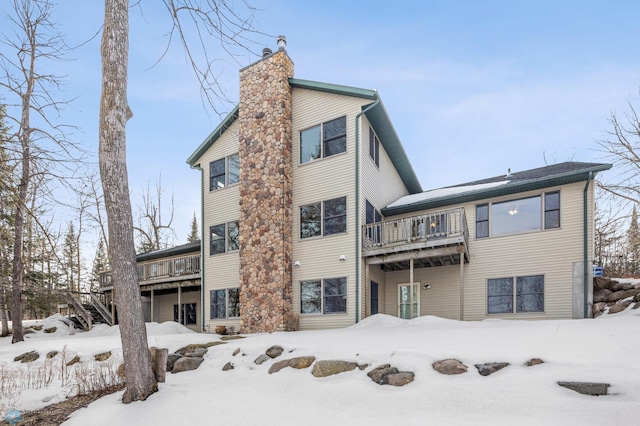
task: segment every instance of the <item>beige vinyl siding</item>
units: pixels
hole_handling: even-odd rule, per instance
[[[155,321],[159,322],[174,321],[174,305],[178,305],[178,294],[177,293],[162,295],[154,295],[154,313]],[[197,324],[188,325],[188,328],[197,331],[201,330],[199,324],[202,324],[201,297],[200,291],[192,291],[186,292],[182,291],[180,298],[180,304],[195,303],[196,305]]]
[[[368,100],[302,89],[293,88],[293,136],[292,147],[293,171],[293,261],[300,261],[301,267],[293,267],[293,298],[294,312],[300,313],[300,281],[342,277],[347,277],[347,314],[312,315],[300,315],[300,329],[310,329],[343,327],[351,325],[355,322],[355,271],[356,265],[355,240],[355,117],[363,105],[372,102]],[[300,239],[300,207],[306,205],[346,196],[347,208],[347,233],[304,239]],[[300,164],[300,131],[346,115],[347,152]],[[342,254],[346,256],[346,261],[341,262],[338,257]]]
[[[550,188],[540,191],[534,191],[472,203],[464,204],[470,238],[469,242],[470,262],[464,265],[464,320],[480,320],[488,318],[519,319],[572,319],[573,264],[583,260],[583,199],[584,181],[574,184]],[[561,228],[476,239],[475,234],[475,205],[511,200],[560,190],[561,216]],[[531,275],[544,275],[544,313],[487,314],[487,280],[491,278],[504,278]],[[460,319],[460,265],[414,269],[414,282],[429,283],[432,287],[428,290],[420,289],[420,315],[433,315],[456,319]],[[397,284],[409,282],[409,270],[385,273],[385,313],[397,316]],[[593,221],[593,191],[589,190],[589,220]],[[589,235],[589,257],[593,252],[593,236],[591,228]],[[409,216],[436,211],[430,210],[423,212],[417,212],[404,216]]]
[[[207,151],[200,159],[203,170],[204,188],[204,218],[203,222],[204,236],[203,246],[204,257],[203,261],[204,283],[204,326],[206,331],[212,331],[216,325],[239,326],[239,319],[229,320],[210,320],[210,290],[219,289],[239,287],[239,251],[210,256],[209,227],[238,220],[240,216],[239,201],[239,185],[235,184],[215,191],[209,191],[209,163],[216,160],[235,154],[239,149],[238,122],[236,121],[230,127]]]
[[[364,114],[361,118],[360,138],[361,154],[360,158],[361,170],[361,177],[360,186],[361,190],[360,205],[360,225],[366,224],[366,200],[379,210],[409,193],[381,143],[379,151],[379,166],[377,166],[369,154],[369,133],[370,125]],[[377,267],[370,267],[369,276],[369,281],[373,280],[379,284],[379,312],[384,312],[384,302],[386,297],[384,273]],[[364,290],[361,294],[361,305],[366,316],[370,316],[370,286],[365,273],[365,264],[364,259],[361,263],[361,286]]]

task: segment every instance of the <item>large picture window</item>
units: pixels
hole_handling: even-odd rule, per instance
[[[239,221],[235,221],[224,224],[215,225],[210,227],[210,255],[220,254],[239,250]]]
[[[498,236],[560,228],[560,191],[554,191],[535,196],[499,202],[476,205],[476,238],[496,237]]]
[[[300,310],[301,314],[325,314],[346,313],[347,305],[347,297],[346,293],[347,289],[347,281],[345,276],[341,278],[334,278],[318,280],[301,281],[300,286],[301,303]]]
[[[544,275],[536,275],[534,276],[512,277],[492,279],[488,279],[487,296],[487,312],[490,314],[511,313],[544,312]]]
[[[240,302],[239,298],[240,292],[240,288],[231,288],[227,289],[210,290],[210,319],[219,319],[236,318],[240,316]]]
[[[239,156],[237,153],[230,156],[214,161],[210,163],[210,191],[218,190],[239,182],[240,167],[239,162]]]
[[[329,235],[346,232],[346,197],[337,198],[300,207],[300,238],[307,238],[325,235]]]
[[[338,118],[300,132],[300,163],[306,163],[310,161],[331,156],[346,151],[346,116]]]

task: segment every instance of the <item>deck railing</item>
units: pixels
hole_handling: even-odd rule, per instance
[[[200,254],[178,257],[170,259],[159,259],[161,260],[138,263],[137,268],[138,276],[140,284],[146,281],[155,280],[165,278],[175,277],[198,274],[201,269],[201,263]],[[111,272],[105,272],[100,275],[100,287],[110,287],[113,285]]]
[[[456,237],[462,237],[466,245],[468,245],[468,228],[464,208],[458,208],[426,213],[414,216],[363,225],[363,250],[371,250],[411,243],[433,241]]]

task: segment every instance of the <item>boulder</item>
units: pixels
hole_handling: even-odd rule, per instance
[[[49,327],[51,328],[44,329],[44,333],[49,333],[47,334],[54,333],[57,329],[57,327],[53,326],[55,327]]]
[[[305,357],[300,357],[284,360],[279,361],[272,364],[268,372],[270,374],[280,371],[284,368],[289,367],[299,369],[308,368],[315,361],[315,357],[311,356],[307,356]]]
[[[192,354],[199,353],[201,349],[205,350],[204,354],[208,350],[207,348],[215,345],[211,344],[207,343],[208,344],[190,344],[175,351],[176,354],[179,354],[183,356],[187,356],[187,354],[192,353]],[[222,344],[221,342],[217,342],[218,344]],[[194,356],[198,356],[196,355],[191,355]],[[202,356],[205,354],[201,355]]]
[[[179,359],[174,363],[173,367],[172,372],[175,373],[194,370],[198,368],[203,361],[203,358],[199,357],[188,357],[184,356]]]
[[[193,348],[193,349],[184,353],[184,356],[189,357],[198,357],[202,358],[208,351],[208,349],[203,347],[196,347],[198,348]]]
[[[375,368],[367,374],[374,382],[381,385],[388,384],[388,374],[396,374],[400,371],[395,367],[391,367],[390,364],[385,364],[379,366]]]
[[[81,361],[78,355],[75,355],[71,360],[67,362],[66,366],[71,366]]]
[[[122,363],[118,366],[116,373],[119,378],[124,379],[126,375],[125,372],[125,365],[126,364]]]
[[[230,362],[229,362],[225,364],[222,369],[224,371],[226,371],[234,369],[234,364],[233,364]]]
[[[634,301],[636,302],[640,302],[640,293],[639,293],[634,297]]]
[[[403,386],[413,381],[415,376],[413,372],[399,372],[399,373],[387,375],[388,385],[395,386],[400,387],[398,386]]]
[[[618,284],[617,282],[603,277],[594,277],[593,279],[593,283],[594,289],[609,289],[616,284]]]
[[[168,354],[167,359],[166,369],[167,373],[172,371],[176,361],[181,358],[182,358],[182,355],[175,353],[171,354]]]
[[[54,358],[59,352],[54,350],[47,353],[46,358],[49,359]]]
[[[605,301],[609,303],[614,302],[625,299],[631,297],[635,297],[639,292],[640,294],[640,290],[636,289],[631,289],[627,290],[622,290],[612,293],[607,297]]]
[[[283,352],[284,350],[281,346],[275,345],[267,349],[265,353],[267,355],[271,358],[275,358],[280,356]]]
[[[607,306],[608,305],[604,302],[597,302],[599,303],[594,303],[592,309],[592,314],[594,318],[595,318],[601,315],[606,310]]]
[[[94,357],[96,361],[104,361],[110,358],[112,354],[110,353],[112,352],[108,351],[107,352],[96,354]]]
[[[43,327],[42,325],[35,325],[34,324],[33,329],[37,331],[41,331]]]
[[[634,303],[630,300],[622,300],[624,301],[619,301],[619,302],[610,307],[608,313],[611,314],[615,314],[623,311],[632,303]]]
[[[574,391],[582,394],[595,396],[606,395],[610,384],[604,383],[578,382],[558,382],[558,385],[570,389]]]
[[[353,370],[357,368],[358,364],[354,362],[343,361],[337,360],[322,360],[315,363],[312,370],[312,374],[316,377],[325,377]]]
[[[443,360],[437,361],[432,364],[433,369],[442,374],[449,375],[453,375],[462,374],[467,372],[468,367],[459,361],[455,359],[447,359]]]
[[[601,302],[606,302],[607,297],[613,293],[611,290],[607,289],[602,289],[594,291],[593,298],[594,303]]]
[[[531,359],[524,364],[527,366],[533,366],[538,365],[544,363],[544,362],[542,359],[538,358],[533,358]]]
[[[35,351],[32,351],[21,354],[14,358],[14,361],[19,361],[22,363],[29,363],[34,361],[38,359],[40,357],[39,356],[38,352],[34,350]]]
[[[613,292],[628,290],[633,288],[634,286],[632,285],[627,283],[623,283],[615,282],[610,288]]]
[[[236,356],[241,353],[241,349],[239,348],[237,348],[233,353],[233,354],[231,355]]]
[[[267,361],[271,359],[268,355],[264,354],[260,354],[255,360],[254,363],[258,365],[260,365]]]
[[[479,374],[483,376],[487,376],[492,374],[508,366],[510,363],[502,362],[492,362],[494,363],[476,364],[475,366],[478,370]]]

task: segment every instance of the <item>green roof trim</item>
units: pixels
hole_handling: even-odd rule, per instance
[[[199,159],[218,138],[235,122],[238,117],[239,111],[239,106],[236,106],[225,118],[211,133],[191,155],[187,160],[188,164],[193,167],[197,164]]]
[[[138,262],[162,258],[179,255],[181,254],[194,253],[200,254],[201,242],[202,241],[198,240],[193,242],[180,245],[164,249],[156,250],[144,253],[137,254],[136,259]]]
[[[300,79],[290,78],[289,81],[290,86],[294,88],[299,88],[335,94],[347,96],[363,98],[373,100],[377,98],[377,92],[373,90],[333,84]]]
[[[591,172],[594,177],[597,172],[611,170],[612,164],[568,162],[512,174],[512,176],[501,176],[480,181],[476,181],[455,186],[470,186],[477,184],[492,182],[509,181],[503,185],[458,193],[446,196],[437,197],[409,204],[400,205],[381,209],[382,215],[391,216],[444,207],[519,193],[536,190],[588,180]]]

